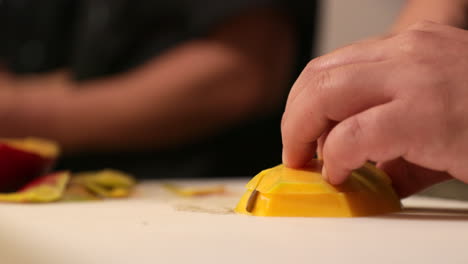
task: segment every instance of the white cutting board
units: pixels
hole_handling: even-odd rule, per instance
[[[264,218],[235,215],[231,211],[243,189],[246,180],[224,182],[230,191],[228,195],[194,199],[178,198],[161,188],[158,182],[148,182],[140,186],[136,197],[128,200],[97,202],[50,204],[44,205],[0,205],[0,264],[86,264],[217,263],[370,263],[468,263],[468,203],[426,198],[411,198],[403,202],[408,206],[430,208],[422,210],[411,210],[405,213],[379,217],[338,219],[330,218]],[[221,182],[208,182],[198,181],[181,183],[191,185],[209,185]]]

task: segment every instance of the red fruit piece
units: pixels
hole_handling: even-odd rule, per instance
[[[33,180],[49,171],[52,167],[59,153],[59,147],[53,142],[32,138],[28,138],[24,139],[0,139],[0,192],[14,192],[16,191]]]
[[[69,182],[70,176],[69,172],[57,172],[41,177],[37,179],[33,182],[24,187],[21,191],[13,193],[9,193],[5,194],[0,193],[0,202],[21,203],[43,203],[52,202],[60,200],[63,196],[66,188]]]

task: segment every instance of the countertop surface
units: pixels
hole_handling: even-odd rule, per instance
[[[229,193],[197,198],[181,198],[168,191],[157,181],[146,182],[139,185],[133,198],[108,201],[35,205],[0,204],[0,264],[38,264],[69,263],[73,264],[168,263],[374,263],[468,263],[468,202],[421,197],[411,197],[403,201],[406,208],[404,212],[385,216],[362,218],[267,218],[236,215],[232,211],[242,192],[247,179],[224,181],[180,181],[174,183],[184,186],[206,186],[224,184]]]

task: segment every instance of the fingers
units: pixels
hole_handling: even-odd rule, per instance
[[[310,62],[303,71],[293,86],[287,99],[286,109],[292,104],[303,89],[311,85],[311,81],[314,75],[320,74],[320,72],[347,65],[354,64],[378,62],[387,60],[396,57],[400,53],[402,48],[410,43],[405,43],[421,36],[417,33],[425,32],[430,34],[430,38],[439,37],[450,39],[460,40],[460,36],[463,36],[466,43],[468,43],[468,35],[465,30],[449,26],[428,21],[422,21],[411,26],[403,33],[396,35],[389,35],[382,37],[370,39],[352,44],[336,50],[330,53],[317,58]]]
[[[282,125],[283,153],[283,162],[290,167],[300,167],[309,161],[316,149],[315,141],[319,138],[330,124],[330,121],[341,121],[349,117],[374,106],[390,102],[393,96],[392,91],[386,88],[390,79],[391,73],[387,71],[386,63],[370,63],[354,65],[349,65],[322,72],[310,78],[308,86],[301,91],[294,103],[287,108],[283,116]],[[359,97],[355,92],[359,90]]]
[[[378,167],[382,169],[391,177],[393,186],[398,195],[403,198],[418,192],[432,185],[442,181],[453,178],[448,173],[436,171],[421,167],[408,162],[401,158],[399,158],[394,160],[378,164]]]
[[[332,130],[328,136],[323,149],[324,167],[326,167],[327,179],[333,184],[338,184],[343,182],[349,175],[351,171],[360,167],[368,160],[377,161],[381,161],[392,160],[405,155],[411,139],[407,137],[405,132],[408,125],[406,119],[401,118],[404,109],[399,101],[395,101],[387,104],[376,106],[349,118],[340,123]]]
[[[314,75],[319,74],[319,72],[331,69],[337,67],[352,64],[378,62],[390,58],[390,53],[386,52],[388,46],[383,44],[382,40],[388,39],[388,37],[382,37],[380,38],[375,38],[355,43],[345,47],[338,49],[335,51],[312,60],[303,71],[291,89],[287,102],[286,109],[292,103],[300,92],[311,84],[310,81]]]
[[[312,63],[309,65],[311,70],[325,70],[339,66],[342,66],[350,64],[377,62],[390,58],[390,54],[388,52],[388,44],[384,41],[390,39],[390,36],[382,36],[355,42],[349,45],[339,48],[332,52],[314,59]]]
[[[398,193],[403,196],[411,194],[427,186],[448,178],[448,174],[439,171],[450,171],[450,163],[448,158],[438,160],[433,158],[435,153],[443,153],[446,146],[441,138],[447,138],[444,117],[445,109],[440,107],[440,99],[437,92],[429,89],[433,83],[427,81],[427,70],[422,63],[441,61],[443,55],[438,56],[436,51],[444,48],[445,40],[457,40],[456,45],[461,45],[465,42],[456,37],[462,30],[425,22],[416,25],[402,33],[388,39],[360,43],[346,47],[312,61],[303,72],[292,89],[282,121],[283,161],[288,167],[301,167],[311,159],[316,149],[318,139],[318,153],[324,160],[324,168],[323,172],[332,184],[338,184],[344,181],[352,170],[360,167],[368,160],[384,162],[402,157],[412,163],[382,163],[383,168],[392,173]],[[437,80],[440,76],[435,76],[431,81]],[[339,122],[336,126],[332,126],[333,122]],[[456,56],[448,52],[442,53]],[[430,71],[435,75],[438,71]],[[459,52],[458,48],[452,52]]]
[[[327,137],[330,132],[337,123],[338,122],[331,122],[325,131],[317,140],[317,151],[316,149],[318,159],[322,160],[323,158],[323,147]]]
[[[418,166],[403,159],[396,157],[405,156],[416,140],[408,135],[408,131],[415,130],[411,123],[412,118],[405,120],[401,118],[405,108],[400,102],[392,102],[387,104],[375,107],[350,118],[337,125],[327,134],[322,135],[321,140],[327,143],[322,143],[322,156],[325,161],[326,173],[325,177],[333,184],[341,183],[346,179],[351,170],[359,168],[368,160],[379,161],[385,161],[379,163],[379,167],[388,173],[392,179],[393,185],[400,197],[406,197],[439,182],[452,178],[452,176],[448,173]],[[431,163],[431,168],[444,167],[442,159],[437,165],[437,159]]]

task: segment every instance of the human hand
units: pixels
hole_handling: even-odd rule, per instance
[[[468,22],[467,9],[468,0],[412,0],[410,1],[406,1],[395,22],[391,28],[391,32],[395,33],[400,32],[418,21],[424,20],[428,20],[443,24],[461,28],[466,28]]]
[[[311,159],[317,147],[317,141],[323,142],[324,175],[334,185],[344,181],[352,170],[360,167],[368,160],[374,161],[390,175],[396,190],[403,198],[437,182],[454,177],[468,183],[468,31],[429,22],[421,22],[402,32],[386,39],[365,41],[338,50],[330,54],[312,60],[302,73],[291,90],[282,122],[283,162],[290,167],[301,167]]]

